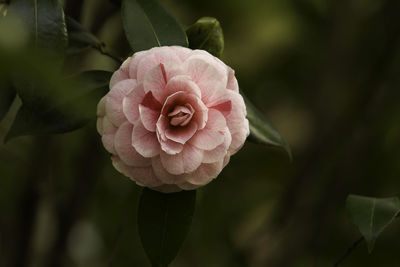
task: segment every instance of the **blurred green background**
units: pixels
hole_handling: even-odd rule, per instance
[[[225,37],[224,61],[234,68],[241,88],[280,131],[293,150],[294,159],[291,163],[283,152],[247,142],[242,150],[233,157],[230,163],[216,180],[199,190],[195,215],[190,232],[172,267],[197,267],[332,266],[360,235],[345,212],[345,199],[351,193],[379,197],[400,196],[400,2],[396,0],[182,0],[160,1],[186,28],[202,16],[214,16],[220,21]],[[108,155],[102,146],[93,121],[86,127],[71,133],[47,137],[19,137],[0,145],[0,266],[64,267],[149,266],[136,229],[136,210],[140,188],[113,169]],[[122,29],[119,7],[108,0],[65,0],[65,13],[79,21],[107,45],[108,49],[121,57],[127,57],[130,51]],[[365,244],[357,248],[341,266],[399,267],[400,225],[397,221],[381,235],[372,254],[368,254]],[[92,49],[67,58],[65,70],[70,73],[93,69],[114,70],[118,67],[113,60]],[[8,116],[0,123],[2,140],[12,116]],[[3,43],[15,33],[2,34]]]

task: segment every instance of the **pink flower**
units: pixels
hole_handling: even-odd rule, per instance
[[[117,170],[133,180],[139,185],[163,192],[172,192],[195,189],[208,183],[218,176],[233,154],[241,148],[249,133],[249,125],[246,116],[246,108],[242,97],[238,91],[238,84],[233,70],[217,58],[202,50],[193,50],[181,47],[159,47],[136,53],[127,59],[113,75],[110,82],[110,92],[98,103],[98,116],[97,127],[106,150],[112,154],[111,158],[114,166]]]

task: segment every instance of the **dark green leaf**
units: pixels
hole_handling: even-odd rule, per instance
[[[125,32],[132,49],[136,52],[149,49],[153,47],[173,45],[183,46],[187,47],[187,38],[184,31],[175,18],[168,13],[166,9],[161,6],[156,0],[123,0],[121,9],[122,11],[122,19]]]
[[[62,133],[68,132],[79,128],[83,126],[91,119],[96,118],[96,106],[101,98],[107,91],[109,81],[111,76],[111,72],[101,71],[88,71],[72,77],[62,82],[63,90],[69,91],[69,97],[55,104],[51,103],[42,102],[40,106],[23,104],[17,115],[13,124],[5,140],[15,137],[25,135],[38,135]]]
[[[49,53],[54,58],[60,59],[62,61],[67,43],[67,33],[62,6],[58,0],[13,0],[10,5],[8,12],[8,14],[17,15],[22,20],[30,35],[33,46],[41,49]]]
[[[81,52],[90,47],[98,47],[100,48],[104,46],[101,41],[97,39],[97,37],[90,32],[85,28],[78,22],[72,18],[67,16],[66,21],[68,33],[68,46],[67,51],[69,54],[73,54]]]
[[[189,43],[189,47],[192,49],[202,49],[207,51],[213,55],[219,58],[221,57],[224,49],[224,41],[223,32],[219,22],[217,19],[210,17],[202,17],[194,24],[185,31],[187,35]]]
[[[11,83],[8,82],[4,80],[0,82],[0,121],[8,111],[16,95],[16,92]]]
[[[140,200],[138,212],[138,228],[144,250],[151,262],[153,267],[166,267],[176,256],[189,230],[194,212],[196,195],[196,191],[184,191],[176,193],[165,194],[144,188]]]
[[[400,202],[397,197],[387,198],[376,198],[354,195],[349,195],[347,202],[347,209],[351,217],[353,222],[359,229],[367,243],[369,252],[373,251],[374,244],[377,238],[387,226],[391,224],[396,217],[400,212]]]
[[[266,118],[262,112],[258,110],[242,92],[241,93],[245,101],[247,112],[247,119],[249,120],[250,128],[250,133],[249,140],[258,143],[264,144],[270,146],[281,148],[285,150],[291,159],[292,157],[291,151],[289,146],[284,140],[278,131]]]

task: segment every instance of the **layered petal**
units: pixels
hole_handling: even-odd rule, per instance
[[[160,156],[163,167],[170,173],[176,175],[193,172],[199,167],[202,161],[203,157],[203,151],[189,144],[186,144],[181,152],[175,155],[170,155],[161,150]]]
[[[107,95],[105,101],[105,110],[107,115],[112,123],[116,126],[120,125],[127,120],[123,112],[123,107],[122,103],[125,96],[129,94],[137,85],[136,80],[132,79],[126,79],[121,81],[114,85],[112,89]]]
[[[224,117],[219,111],[212,109],[208,109],[208,120],[206,126],[201,130],[197,131],[195,135],[190,139],[189,143],[196,147],[200,149],[207,150],[211,150],[215,148],[224,142],[225,138],[224,132],[226,127],[226,122]]]
[[[133,124],[140,118],[139,109],[139,105],[142,101],[145,96],[143,85],[144,84],[138,84],[130,93],[125,96],[123,100],[122,105],[123,112],[127,119],[127,120]]]
[[[135,125],[133,129],[132,136],[132,144],[136,151],[140,154],[145,157],[152,157],[158,155],[160,152],[160,145],[157,138],[156,133],[148,131],[139,120]]]
[[[115,150],[120,159],[127,165],[135,167],[145,167],[151,165],[151,158],[146,158],[139,154],[135,149],[132,144],[132,138],[133,126],[130,122],[126,122],[120,126],[115,135],[115,145],[114,143]]]

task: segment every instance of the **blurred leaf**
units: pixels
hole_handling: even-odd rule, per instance
[[[73,54],[81,52],[90,47],[99,47],[99,48],[103,46],[102,42],[94,35],[85,28],[78,22],[67,15],[66,19],[66,23],[68,32],[68,46],[67,51],[69,54]]]
[[[367,243],[370,254],[374,248],[374,244],[377,238],[387,226],[391,224],[396,217],[400,212],[400,202],[397,197],[387,198],[376,198],[354,195],[349,195],[347,199],[347,209],[351,216],[353,222],[359,229]]]
[[[62,60],[64,56],[66,45],[67,47],[67,33],[63,10],[59,0],[13,0],[10,4],[8,12],[10,14],[16,15],[23,21],[25,26],[30,34],[33,46],[38,47],[44,50],[51,51],[51,55],[55,58]]]
[[[5,80],[2,80],[0,84],[0,121],[2,120],[5,115],[8,111],[16,95],[16,92],[11,83],[10,83]]]
[[[224,41],[223,32],[219,22],[217,19],[210,17],[204,17],[199,19],[196,23],[189,27],[186,31],[189,43],[189,47],[192,49],[202,49],[207,51],[213,55],[219,58],[221,57],[224,49]]]
[[[162,46],[175,45],[187,47],[188,44],[186,35],[182,28],[174,17],[169,14],[166,9],[159,4],[157,0],[123,0],[121,9],[122,11],[122,19],[125,32],[128,40],[132,49],[136,52],[143,50],[147,50],[153,47]]]
[[[112,73],[104,71],[87,71],[69,78],[63,81],[63,86],[69,90],[70,94],[69,98],[59,102],[55,106],[50,103],[42,103],[42,106],[30,106],[24,103],[18,112],[14,122],[6,138],[8,140],[13,137],[25,135],[37,135],[63,133],[77,129],[85,125],[91,119],[96,117],[96,106],[102,96],[106,94],[110,78]]]
[[[284,149],[287,153],[290,159],[292,159],[292,156],[290,148],[278,131],[266,118],[262,112],[257,109],[245,95],[241,92],[244,99],[247,111],[247,118],[249,121],[250,129],[250,133],[249,140],[254,142],[263,144]]]
[[[160,267],[166,267],[176,256],[189,230],[195,206],[196,191],[183,191],[176,193],[169,193],[167,194],[154,191],[144,187],[140,200],[138,212],[138,229],[144,249],[153,266]]]

